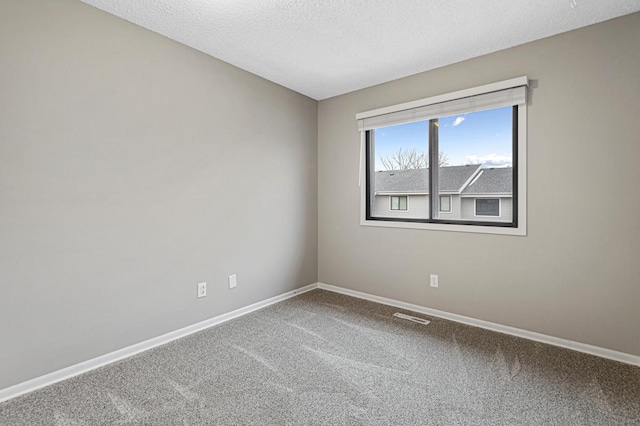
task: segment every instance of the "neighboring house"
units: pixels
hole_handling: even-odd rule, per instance
[[[509,167],[507,168],[495,168],[481,169],[479,173],[464,189],[461,194],[461,219],[466,220],[501,221],[511,222],[512,218],[512,197],[513,169]]]
[[[483,169],[481,165],[472,165],[439,167],[439,179],[440,219],[498,221],[511,221],[512,209],[512,168],[493,168]],[[429,176],[428,169],[418,169],[382,171],[375,172],[375,186],[374,215],[378,217],[413,218],[427,218],[429,213]]]

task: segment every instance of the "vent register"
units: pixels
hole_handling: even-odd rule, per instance
[[[399,314],[398,312],[393,314],[393,316],[401,319],[406,320],[425,325],[427,325],[431,322],[425,319],[400,313]]]

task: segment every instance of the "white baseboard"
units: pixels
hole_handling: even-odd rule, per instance
[[[27,381],[4,389],[0,390],[0,403],[29,392],[42,388],[137,354],[249,313],[309,291],[318,288],[374,302],[482,328],[581,352],[633,365],[640,366],[640,357],[625,353],[524,330],[420,306],[383,297],[322,283],[315,283],[300,288],[233,311],[130,346],[110,353]]]
[[[315,283],[300,288],[230,312],[165,334],[124,348],[90,360],[29,380],[7,388],[0,390],[0,403],[24,394],[76,376],[106,365],[129,357],[186,336],[241,316],[317,288],[319,284]]]
[[[318,288],[354,297],[404,309],[411,311],[445,319],[502,333],[569,349],[637,366],[640,366],[640,356],[625,353],[555,337],[481,320],[424,307],[383,297],[322,283],[318,283]]]

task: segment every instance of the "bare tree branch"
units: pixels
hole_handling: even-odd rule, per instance
[[[428,168],[428,157],[426,152],[418,151],[414,148],[409,150],[405,150],[401,146],[397,151],[390,156],[380,156],[380,160],[385,170],[402,170]],[[449,164],[449,160],[447,154],[441,151],[439,153],[439,167],[447,166]]]
[[[445,152],[441,151],[439,151],[439,167],[448,166],[449,164],[449,160],[448,156]]]

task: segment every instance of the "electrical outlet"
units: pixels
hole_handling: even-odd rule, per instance
[[[207,288],[207,283],[205,282],[201,283],[199,283],[197,287],[197,297],[200,298],[204,297],[206,296]]]
[[[432,274],[430,276],[430,286],[436,288],[438,288],[438,275]]]
[[[228,278],[228,284],[230,289],[235,288],[237,285],[237,279],[235,273],[234,275],[230,275]]]

